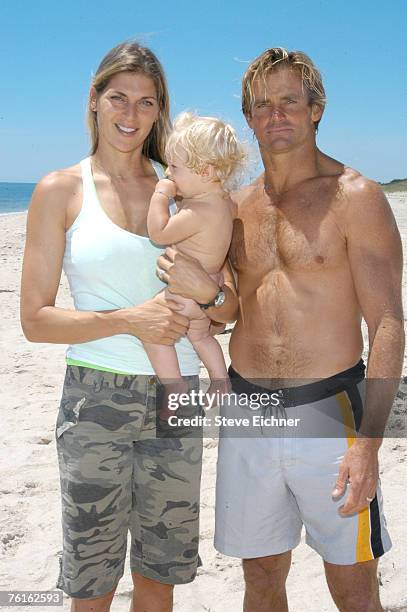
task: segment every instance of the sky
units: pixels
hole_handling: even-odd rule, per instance
[[[203,114],[219,116],[233,124],[242,138],[253,142],[240,110],[240,82],[248,63],[267,48],[278,46],[305,51],[321,70],[328,100],[317,138],[318,146],[326,153],[378,181],[407,177],[407,45],[405,31],[407,20],[407,0],[390,0],[386,3],[375,0],[262,0],[248,1],[206,0],[201,3],[181,1],[93,0],[35,0],[1,0],[0,16],[0,181],[35,182],[50,171],[73,164],[88,155],[88,139],[85,124],[85,109],[90,80],[100,61],[109,49],[126,39],[135,39],[148,46],[157,54],[165,69],[170,88],[172,116],[187,109]]]

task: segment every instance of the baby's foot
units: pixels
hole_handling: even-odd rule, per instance
[[[189,392],[188,383],[181,379],[181,380],[163,384],[159,399],[159,403],[158,407],[160,420],[164,421],[168,421],[169,417],[175,414],[179,406],[179,396]]]
[[[203,402],[202,404],[204,409],[214,408],[219,407],[222,403],[222,396],[231,393],[232,389],[230,379],[228,378],[224,378],[222,379],[211,379],[209,387],[205,393]]]

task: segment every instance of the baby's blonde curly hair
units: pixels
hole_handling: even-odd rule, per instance
[[[172,131],[168,139],[165,152],[167,160],[172,158],[176,153],[175,149],[180,146],[185,152],[187,157],[185,165],[192,171],[200,175],[208,164],[214,168],[216,179],[220,181],[223,188],[230,189],[235,187],[243,174],[247,157],[246,147],[238,141],[234,128],[230,125],[217,118],[211,117],[201,117],[189,112],[183,112],[175,119]]]

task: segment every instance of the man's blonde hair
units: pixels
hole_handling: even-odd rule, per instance
[[[183,112],[174,121],[173,130],[168,139],[166,147],[166,159],[172,158],[176,153],[175,149],[179,146],[185,151],[187,158],[185,164],[194,173],[201,174],[204,168],[209,165],[214,168],[216,178],[224,188],[230,188],[237,180],[237,175],[242,173],[247,155],[245,146],[238,141],[234,128],[230,125],[217,118],[211,117],[201,117],[189,112]]]
[[[289,51],[280,47],[268,49],[255,59],[249,66],[244,75],[242,83],[242,111],[246,117],[251,117],[254,97],[253,92],[253,85],[256,80],[260,79],[264,80],[272,70],[290,68],[297,71],[301,77],[302,84],[308,95],[309,103],[319,105],[323,111],[326,103],[326,96],[320,72],[313,63],[309,56],[300,51]],[[315,121],[315,126],[316,130],[318,129],[319,121]]]

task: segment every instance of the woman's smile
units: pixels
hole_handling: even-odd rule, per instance
[[[137,132],[137,128],[127,127],[122,124],[116,123],[115,126],[119,132],[120,133],[125,136],[132,136]]]

